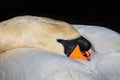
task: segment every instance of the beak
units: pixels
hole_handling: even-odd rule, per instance
[[[82,60],[88,60],[89,62],[90,58],[89,60],[90,54],[90,52],[86,51],[82,52],[84,51],[80,50],[80,46],[78,45],[77,45],[70,55],[69,57],[72,58],[74,58]]]

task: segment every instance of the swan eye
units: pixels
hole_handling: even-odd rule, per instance
[[[63,40],[58,39],[57,41],[61,43]]]

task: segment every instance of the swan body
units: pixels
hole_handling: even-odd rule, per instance
[[[91,61],[77,60],[64,56],[58,54],[64,53],[63,52],[56,54],[52,54],[56,52],[53,52],[46,49],[41,50],[40,48],[31,46],[29,47],[22,47],[14,48],[14,46],[11,47],[13,48],[9,48],[9,49],[3,45],[4,48],[0,48],[2,50],[8,50],[0,53],[0,80],[120,80],[120,65],[119,61],[120,57],[120,42],[119,44],[120,39],[120,35],[114,31],[111,30],[106,28],[97,26],[77,25],[71,25],[75,28],[71,28],[70,26],[70,30],[72,29],[74,33],[75,34],[70,34],[70,32],[67,36],[63,37],[63,36],[60,38],[68,39],[75,38],[81,35],[85,36],[92,44],[95,51],[91,49]],[[28,43],[30,38],[26,38],[25,40],[28,39]],[[8,24],[2,23],[2,25],[6,25]],[[68,36],[72,35],[71,36],[73,37],[66,37]],[[13,35],[14,37],[18,35]],[[77,29],[78,31],[78,32],[76,31]],[[13,24],[16,25],[18,24]],[[58,35],[57,38],[59,37]]]
[[[120,69],[119,71],[120,63],[117,61],[119,61],[120,53],[120,42],[119,44],[120,38],[120,34],[114,31],[104,27],[99,26],[95,26],[79,25],[73,25],[81,34],[82,35],[86,36],[92,43],[94,48],[95,48],[96,51],[91,53],[94,53],[92,54],[92,58],[91,63],[87,66],[93,65],[90,67],[92,67],[94,72],[97,72],[97,76],[95,77],[99,78],[94,80],[120,80]]]
[[[32,48],[20,48],[18,49],[14,49],[9,51],[2,55],[1,61],[1,66],[0,70],[1,74],[0,80],[75,80],[84,79],[81,77],[87,78],[89,75],[89,79],[94,79],[94,75],[93,75],[91,70],[86,67],[86,66],[79,62],[75,60],[71,59],[67,57],[56,54],[50,53],[43,51],[38,50],[40,49]],[[5,54],[8,53],[10,54]]]

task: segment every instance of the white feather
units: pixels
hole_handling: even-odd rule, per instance
[[[93,52],[91,61],[80,61],[72,59],[69,58],[61,55],[56,54],[52,54],[48,52],[42,51],[38,50],[40,49],[30,48],[22,48],[10,50],[1,55],[0,56],[0,80],[120,80],[120,61],[119,63],[120,55],[120,42],[119,44],[120,39],[120,35],[117,33],[111,30],[107,29],[103,27],[94,26],[78,25],[73,25],[77,30],[85,36],[92,42],[93,46],[96,50],[96,52]],[[10,54],[5,54],[8,53]]]

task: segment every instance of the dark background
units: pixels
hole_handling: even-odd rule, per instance
[[[48,0],[50,1],[40,0],[39,1],[33,0],[0,0],[0,21],[2,21],[16,16],[25,15],[29,15],[40,16],[49,17],[55,19],[63,20],[69,23],[74,24],[90,25],[94,25],[107,27],[116,31],[120,33],[120,28],[119,23],[117,17],[118,19],[117,10],[117,4],[115,0],[113,1],[101,1],[97,0],[95,1],[91,0],[85,1],[87,0],[80,0],[76,1],[74,0],[66,2],[64,1],[54,1]]]

